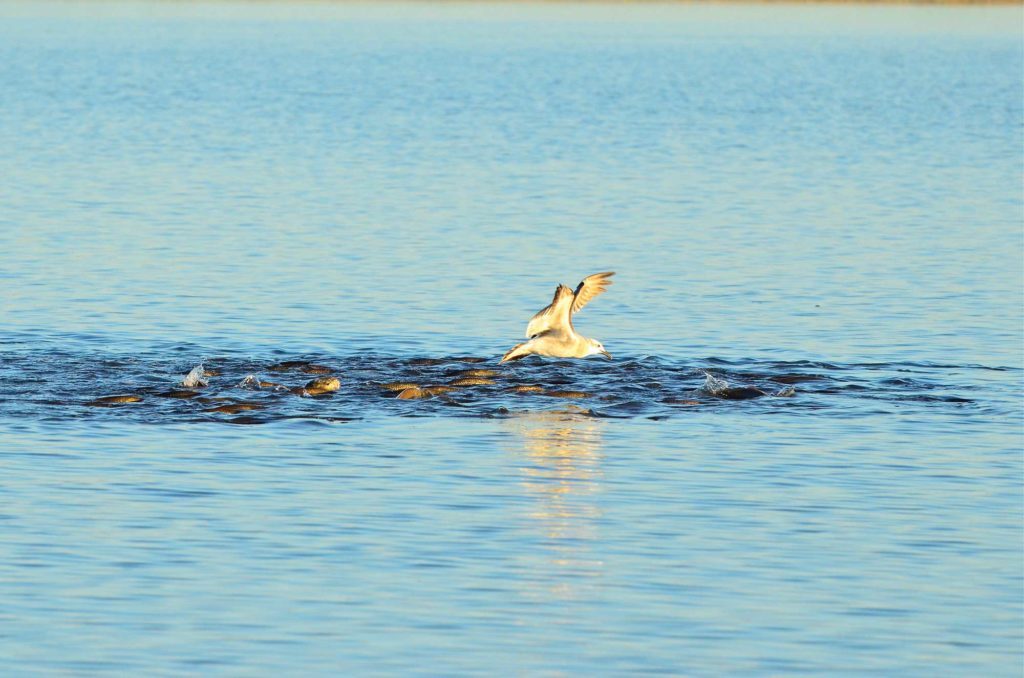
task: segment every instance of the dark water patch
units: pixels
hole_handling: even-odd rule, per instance
[[[902,377],[894,377],[880,380],[880,384],[886,386],[909,387],[919,390],[925,390],[935,388],[942,388],[944,385],[917,379]]]
[[[245,415],[226,419],[226,423],[241,425],[255,425],[269,423],[271,419],[262,417]]]
[[[830,378],[824,375],[808,374],[780,374],[782,375],[769,376],[768,380],[775,383],[791,385],[816,381],[823,381]]]
[[[195,499],[213,497],[217,496],[221,493],[210,490],[204,490],[180,488],[172,488],[147,486],[135,489],[147,495],[152,495],[174,499]]]
[[[896,399],[907,401],[911,401],[925,403],[945,403],[972,404],[976,401],[967,398],[963,398],[955,396],[933,396],[925,394],[912,394],[910,395],[900,396]]]
[[[526,359],[509,365],[474,357],[407,357],[372,354],[340,356],[313,354],[294,357],[273,353],[265,357],[217,355],[208,359],[192,346],[192,358],[171,354],[112,355],[64,350],[18,351],[0,355],[0,414],[23,417],[123,419],[150,422],[215,422],[242,425],[262,424],[287,419],[303,419],[327,424],[380,416],[421,417],[500,417],[512,412],[557,410],[563,403],[581,403],[596,416],[657,418],[678,415],[686,409],[745,409],[751,413],[832,411],[838,415],[878,413],[872,402],[884,401],[927,408],[975,405],[977,387],[963,381],[973,367],[930,369],[915,364],[915,376],[901,374],[907,363],[840,364],[806,360],[778,361],[707,359],[679,362],[648,356],[613,361]]]

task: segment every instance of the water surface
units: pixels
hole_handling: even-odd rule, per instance
[[[496,668],[529,675],[752,674],[1019,675],[1022,643],[1022,263],[1024,259],[1020,8],[675,6],[0,3],[0,372],[0,649],[8,673],[141,674],[492,674]],[[615,284],[576,318],[577,329],[604,342],[616,360],[496,362],[555,289],[598,270],[617,270]],[[394,382],[452,388],[425,399],[397,400]],[[323,372],[341,378],[339,391],[312,397],[300,387]],[[182,378],[201,362],[209,384],[179,398]],[[470,370],[495,370],[482,384],[452,385]]]

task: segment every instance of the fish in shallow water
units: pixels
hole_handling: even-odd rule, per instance
[[[437,395],[449,392],[454,390],[454,387],[445,385],[432,385],[422,389],[430,395]]]
[[[672,398],[668,398],[661,401],[666,404],[681,405],[692,406],[701,405],[700,401],[692,399]]]
[[[300,370],[309,366],[310,366],[309,361],[295,360],[297,361],[286,361],[272,365],[266,368],[267,370],[275,372],[283,372],[293,370]]]
[[[460,377],[448,383],[452,386],[463,386],[486,385],[490,385],[495,383],[493,380],[480,377]]]
[[[137,395],[117,395],[113,396],[100,397],[85,404],[92,406],[106,406],[116,404],[125,404],[141,402],[143,398]]]
[[[541,385],[537,384],[530,384],[528,385],[518,385],[514,386],[509,389],[510,391],[519,393],[540,392],[544,391],[545,387]]]
[[[430,397],[430,394],[423,389],[415,386],[403,390],[397,395],[397,399],[407,400],[412,399],[418,399]]]
[[[233,414],[244,411],[252,411],[265,409],[265,406],[254,403],[246,403],[241,403],[227,404],[205,410],[206,412],[215,413],[222,413]]]
[[[569,398],[575,398],[579,399],[592,397],[593,394],[580,391],[545,391],[544,395],[552,397]]]
[[[340,380],[336,377],[319,377],[308,382],[302,387],[298,387],[291,390],[298,395],[311,396],[317,396],[335,392],[340,389]]]
[[[485,378],[495,376],[499,374],[498,370],[486,369],[470,369],[461,371],[458,374],[462,377],[481,377]]]
[[[385,383],[380,385],[381,388],[385,390],[398,392],[412,388],[418,388],[418,384],[410,382],[393,382],[389,383]]]
[[[424,387],[413,387],[405,389],[398,394],[397,398],[405,400],[414,399],[420,399],[442,394],[453,391],[455,387],[443,385],[436,385]]]
[[[201,394],[199,392],[192,390],[170,390],[172,391],[162,392],[156,395],[161,397],[179,399],[190,399],[195,398]]]

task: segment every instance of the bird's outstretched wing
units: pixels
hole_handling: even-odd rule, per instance
[[[552,301],[549,305],[534,315],[529,322],[526,332],[526,337],[530,338],[548,330],[560,328],[569,323],[569,310],[575,297],[573,291],[564,285],[559,285],[556,290]]]
[[[575,290],[571,309],[571,313],[575,313],[582,309],[590,300],[604,292],[612,282],[609,278],[614,275],[614,272],[602,272],[588,276],[581,281]]]

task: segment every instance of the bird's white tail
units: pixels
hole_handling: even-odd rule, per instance
[[[525,357],[532,352],[527,346],[530,342],[525,342],[515,346],[503,355],[500,363],[517,360]]]

